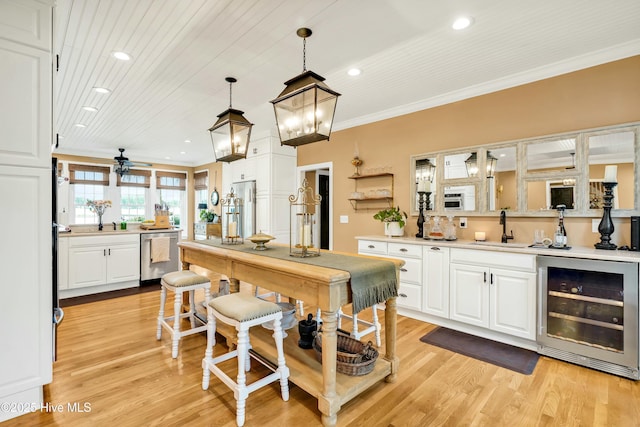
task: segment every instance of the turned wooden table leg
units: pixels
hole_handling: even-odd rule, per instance
[[[384,358],[391,363],[391,374],[385,378],[386,382],[393,382],[397,379],[397,375],[399,370],[399,359],[396,354],[397,324],[397,313],[396,298],[391,298],[385,302],[385,344],[386,352]]]
[[[337,311],[323,311],[322,312],[323,319],[322,330],[322,358],[323,386],[322,395],[318,397],[318,407],[322,414],[322,422],[324,426],[335,426],[337,422],[337,414],[341,406],[340,399],[336,392],[336,376],[337,346]]]

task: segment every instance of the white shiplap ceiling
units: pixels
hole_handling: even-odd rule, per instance
[[[57,153],[113,158],[122,146],[131,160],[195,166],[214,161],[208,129],[229,105],[229,87],[224,78],[231,75],[239,80],[233,87],[233,107],[242,110],[254,125],[254,138],[276,130],[271,101],[284,89],[284,82],[302,71],[302,40],[295,35],[297,27],[310,27],[314,33],[307,41],[306,67],[325,77],[328,85],[342,94],[338,101],[334,129],[342,129],[640,54],[640,0],[623,0],[225,0],[57,0],[55,52],[60,55],[60,69],[55,78],[55,131],[63,136]],[[474,17],[474,25],[458,32],[451,29],[453,19],[464,14]],[[125,51],[133,57],[129,62],[118,61],[110,55],[114,51]],[[353,65],[362,69],[362,74],[354,78],[345,74]],[[111,88],[111,94],[99,95],[91,90],[94,86]],[[97,112],[84,111],[83,106],[97,107]]]

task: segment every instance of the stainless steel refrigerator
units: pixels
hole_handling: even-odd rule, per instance
[[[247,238],[256,233],[256,180],[246,181],[236,182],[232,184],[234,194],[242,200],[242,207],[243,217],[242,226],[240,232],[243,238]]]

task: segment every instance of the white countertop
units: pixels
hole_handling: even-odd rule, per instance
[[[430,246],[436,246],[504,252],[554,256],[573,258],[590,259],[614,261],[622,261],[640,263],[640,252],[621,250],[605,250],[586,247],[571,247],[571,249],[535,248],[530,247],[525,243],[479,242],[464,240],[447,241],[445,240],[434,240],[411,237],[390,237],[378,235],[370,235],[366,236],[356,236],[356,240],[369,240],[383,242],[415,244]]]
[[[58,237],[71,237],[92,236],[115,235],[121,235],[140,234],[164,232],[179,232],[183,230],[179,228],[161,229],[142,229],[139,227],[128,227],[127,230],[119,230],[119,224],[115,231],[111,225],[107,228],[106,224],[102,231],[98,231],[96,226],[87,227],[80,230],[74,230],[73,227],[71,232],[59,232]]]

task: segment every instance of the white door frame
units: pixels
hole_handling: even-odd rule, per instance
[[[329,191],[330,195],[329,206],[329,250],[333,250],[333,205],[332,201],[333,197],[333,162],[323,162],[325,163],[312,164],[297,167],[296,180],[296,187],[300,188],[306,172],[311,171],[315,171],[321,169],[325,170],[328,169],[329,183]]]

